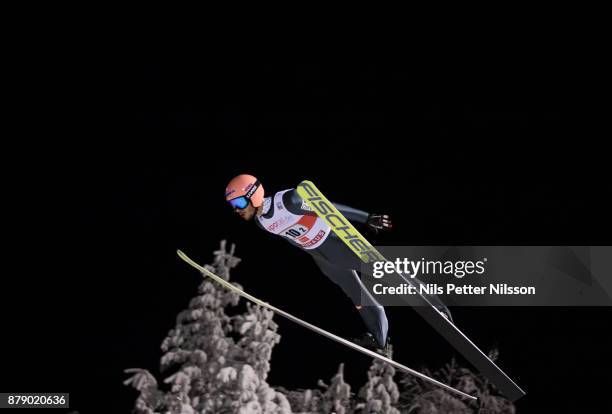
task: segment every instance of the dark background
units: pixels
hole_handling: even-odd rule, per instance
[[[180,248],[205,264],[222,238],[237,244],[237,254],[243,261],[233,275],[250,293],[324,328],[345,336],[359,334],[360,322],[348,299],[316,269],[308,256],[233,216],[222,197],[226,182],[237,173],[249,172],[259,177],[267,191],[291,188],[304,179],[312,179],[329,198],[367,211],[391,213],[396,231],[377,240],[380,244],[568,244],[609,244],[609,183],[605,170],[606,150],[587,141],[585,130],[592,113],[577,75],[547,56],[526,56],[521,60],[500,57],[467,67],[452,61],[430,66],[412,63],[266,63],[209,60],[204,56],[131,57],[77,75],[68,115],[60,108],[47,109],[59,119],[71,121],[71,144],[52,138],[37,147],[26,140],[4,190],[13,213],[6,216],[6,229],[12,229],[4,282],[1,388],[6,391],[71,392],[72,407],[83,412],[129,412],[137,393],[122,385],[124,368],[141,367],[158,374],[161,341],[200,284],[200,276],[177,259],[175,249]],[[500,364],[528,393],[517,405],[519,412],[568,412],[587,407],[602,407],[606,399],[595,387],[608,370],[610,309],[606,308],[455,309],[455,321],[482,349],[500,348]],[[286,321],[278,320],[282,341],[274,350],[269,383],[288,387],[314,388],[318,379],[329,380],[342,361],[354,391],[365,382],[368,359]],[[396,359],[412,367],[439,367],[453,356],[453,350],[409,308],[388,309]]]

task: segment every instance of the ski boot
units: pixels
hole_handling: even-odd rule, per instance
[[[359,338],[352,338],[351,342],[391,359],[392,357],[392,348],[389,337],[387,337],[386,344],[382,349],[376,340],[373,335],[368,332],[363,335]]]

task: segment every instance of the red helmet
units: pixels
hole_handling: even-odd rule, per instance
[[[226,187],[225,194],[226,200],[232,204],[232,206],[239,208],[246,208],[249,202],[255,207],[259,207],[263,204],[264,196],[264,188],[256,177],[246,174],[242,174],[233,178]]]

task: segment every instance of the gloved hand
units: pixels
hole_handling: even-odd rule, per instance
[[[367,224],[368,228],[376,233],[380,231],[390,231],[392,228],[392,224],[390,219],[388,215],[376,214],[370,214],[367,220]]]

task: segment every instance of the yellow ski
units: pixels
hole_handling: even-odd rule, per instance
[[[296,189],[298,194],[313,210],[317,215],[323,219],[336,235],[365,263],[370,263],[376,261],[387,261],[357,230],[316,187],[312,182],[305,180],[300,183]]]

